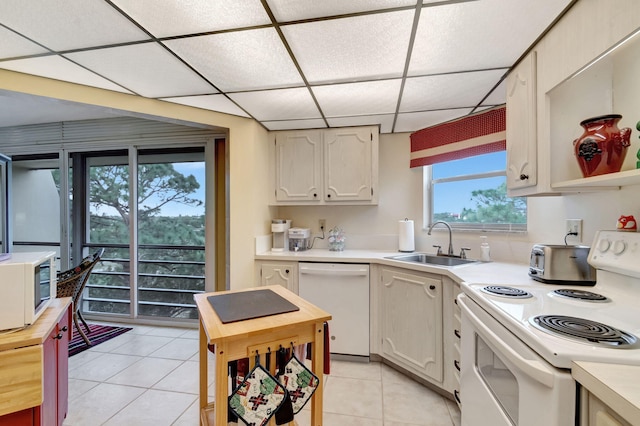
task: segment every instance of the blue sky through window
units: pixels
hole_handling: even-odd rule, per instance
[[[434,190],[434,213],[460,213],[463,208],[475,208],[475,203],[471,202],[471,192],[480,189],[490,189],[498,187],[506,180],[505,176],[494,177],[436,184]],[[438,179],[450,177],[497,171],[504,171],[506,167],[506,151],[501,151],[432,165],[432,173],[433,179]]]

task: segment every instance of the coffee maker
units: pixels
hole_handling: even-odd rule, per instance
[[[272,238],[272,251],[277,252],[288,250],[289,242],[288,231],[291,226],[291,220],[281,219],[273,219],[271,224]]]

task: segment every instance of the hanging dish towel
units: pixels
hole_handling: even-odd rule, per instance
[[[281,406],[276,413],[275,418],[276,425],[280,425],[287,424],[294,421],[294,415],[292,402],[288,392]],[[287,363],[289,356],[287,350],[281,347],[276,353],[276,368],[278,369],[277,376],[281,385],[286,363]]]
[[[232,394],[229,398],[229,410],[233,411],[236,416],[248,426],[264,426],[278,410],[281,406],[287,395],[287,390],[264,368],[260,365],[258,356],[256,358],[256,365],[249,373],[244,380]]]

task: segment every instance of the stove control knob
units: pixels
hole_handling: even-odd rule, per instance
[[[611,246],[611,242],[607,239],[603,239],[598,242],[598,246],[597,247],[600,252],[603,253],[607,252]]]
[[[627,246],[626,242],[622,240],[619,240],[614,242],[612,249],[614,254],[616,255],[620,255],[621,254],[626,250]]]

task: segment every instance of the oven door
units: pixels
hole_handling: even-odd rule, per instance
[[[562,426],[573,425],[575,420],[576,387],[569,371],[555,368],[538,355],[468,297],[462,293],[458,298],[462,313],[461,365],[461,407],[463,426],[540,426]]]

